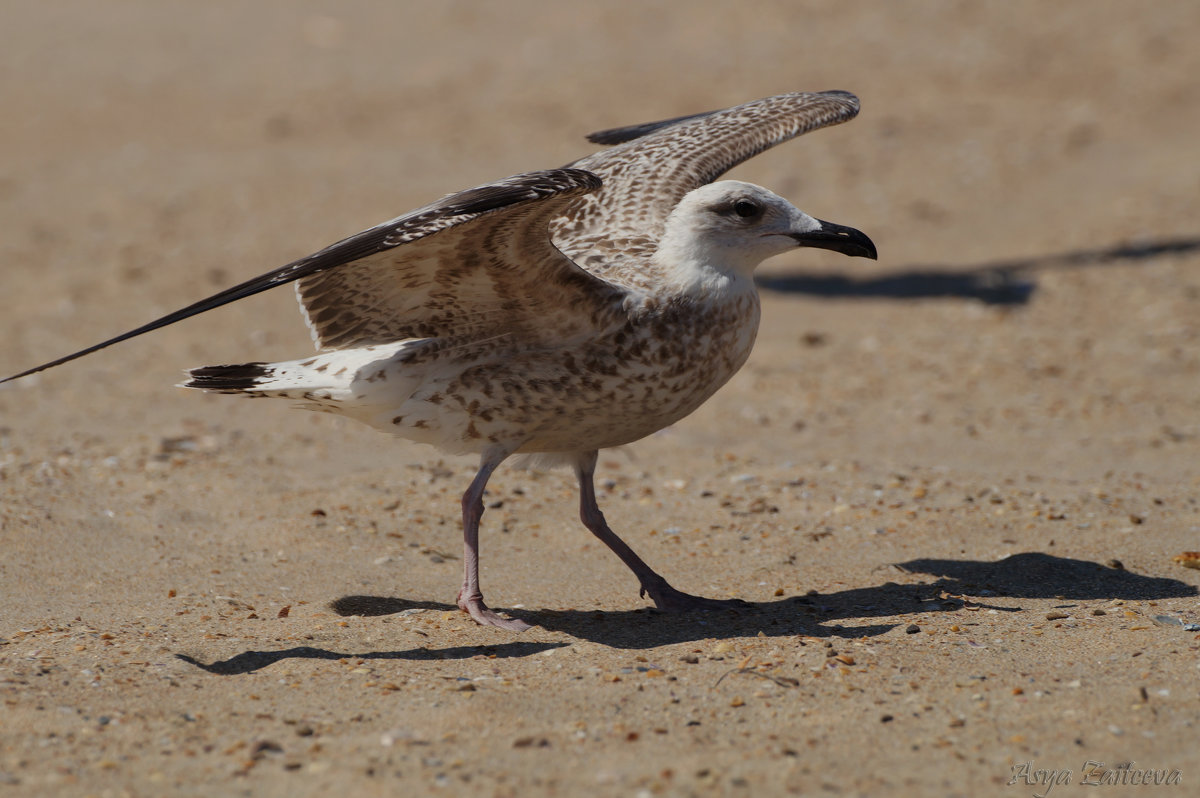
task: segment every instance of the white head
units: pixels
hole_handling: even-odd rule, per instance
[[[680,200],[666,221],[664,233],[656,256],[687,271],[679,277],[688,282],[743,278],[749,280],[758,264],[767,258],[800,247],[818,247],[860,257],[876,258],[875,247],[868,237],[855,229],[819,220],[805,214],[783,198],[760,186],[740,181],[719,181],[691,191]]]

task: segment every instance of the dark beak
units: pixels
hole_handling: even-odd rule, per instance
[[[877,260],[877,250],[872,241],[863,233],[854,228],[820,220],[816,220],[821,224],[821,229],[811,232],[790,234],[796,240],[799,246],[821,248],[839,252],[848,256],[869,258],[873,260]]]

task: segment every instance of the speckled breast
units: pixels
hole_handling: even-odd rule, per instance
[[[460,374],[454,391],[474,397],[467,437],[476,437],[480,445],[522,439],[518,452],[556,452],[585,451],[627,444],[660,430],[693,412],[740,369],[752,349],[759,322],[758,296],[746,293],[716,307],[681,298],[649,304],[618,329],[580,345],[514,355],[502,363],[481,364]]]

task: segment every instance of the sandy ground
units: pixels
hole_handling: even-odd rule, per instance
[[[1002,795],[1056,795],[1191,795],[1200,781],[1198,634],[1200,573],[1172,563],[1174,554],[1200,548],[1200,47],[1200,4],[1164,2],[529,4],[3,2],[0,30],[0,373],[11,373],[107,337],[450,191],[584,155],[589,130],[720,107],[783,91],[848,88],[863,99],[859,119],[775,149],[734,173],[785,194],[808,212],[868,231],[882,252],[877,265],[809,251],[764,266],[764,324],[754,356],[740,375],[691,419],[601,460],[601,502],[613,527],[681,589],[751,602],[741,613],[676,618],[649,611],[629,573],[578,525],[570,474],[502,471],[493,482],[484,523],[483,582],[490,602],[538,625],[522,635],[477,627],[452,609],[461,563],[456,501],[474,466],[333,418],[171,388],[184,366],[301,356],[310,346],[289,290],[261,296],[0,389],[0,795]],[[1181,784],[1090,788],[1086,782],[1154,778]]]

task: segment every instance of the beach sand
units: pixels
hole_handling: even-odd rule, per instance
[[[861,96],[860,118],[776,148],[732,173],[778,192],[812,215],[863,229],[880,247],[878,263],[803,250],[763,265],[763,328],[748,366],[695,415],[645,441],[600,455],[600,503],[614,529],[680,590],[750,602],[745,611],[679,617],[652,612],[630,573],[580,526],[573,476],[502,469],[491,483],[482,534],[482,582],[489,602],[537,625],[521,635],[477,626],[453,606],[462,562],[458,500],[476,466],[336,418],[174,388],[186,366],[299,357],[312,349],[290,289],[276,290],[0,389],[0,796],[607,795],[1126,795],[1132,786],[1089,792],[1087,780],[1176,780],[1137,795],[1185,795],[1200,780],[1198,639],[1200,573],[1171,559],[1200,547],[1200,55],[1200,4],[1180,2],[534,4],[239,3],[3,3],[0,51],[0,373],[9,374],[109,337],[452,191],[588,154],[587,131],[718,108],[785,91],[847,89]]]

